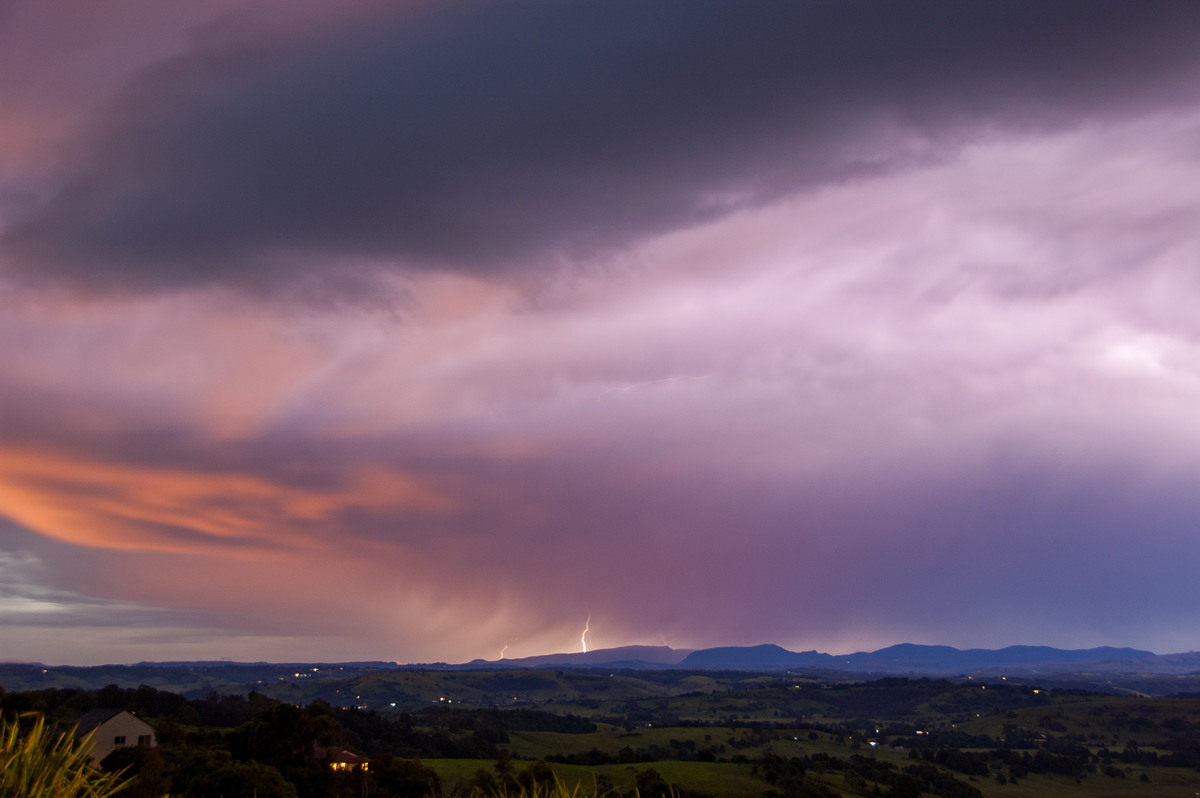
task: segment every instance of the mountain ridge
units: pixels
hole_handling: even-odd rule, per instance
[[[1191,664],[1196,661],[1182,654],[1162,655],[1136,648],[1103,646],[1086,649],[1060,649],[1055,647],[1014,645],[998,649],[962,649],[946,646],[901,643],[874,651],[834,655],[813,650],[796,652],[774,644],[713,647],[693,650],[675,649],[664,646],[631,646],[574,653],[563,653],[502,660],[475,660],[454,667],[439,663],[438,667],[495,668],[585,667],[661,668],[665,667],[702,670],[771,670],[797,668],[812,668],[867,673],[926,673],[932,675],[984,671],[996,668],[1046,668],[1073,665],[1144,661],[1145,666],[1166,666],[1172,659]]]
[[[535,675],[537,671],[592,672],[623,673],[632,678],[659,679],[653,672],[709,672],[716,678],[761,674],[830,681],[869,681],[882,678],[976,679],[984,682],[1005,679],[1051,687],[1160,695],[1200,693],[1200,651],[1160,655],[1128,647],[1098,647],[1087,649],[1061,649],[1045,646],[1011,646],[1000,649],[970,649],[903,643],[873,651],[834,655],[813,650],[795,652],[774,644],[717,647],[695,650],[655,646],[632,646],[510,659],[404,664],[382,661],[282,663],[205,660],[89,666],[0,663],[0,685],[4,690],[59,689],[96,689],[111,684],[128,687],[143,685],[185,694],[206,695],[213,692],[244,694],[254,691],[291,697],[302,695],[336,702],[337,693],[322,693],[323,686],[366,682],[362,692],[390,683],[391,673],[522,672],[529,674],[500,677],[541,683],[544,679],[564,678],[564,674]]]
[[[1200,651],[1164,654],[1128,647],[1103,646],[1085,649],[1063,649],[1047,646],[1013,645],[998,649],[958,649],[950,646],[901,643],[876,650],[834,655],[813,650],[795,652],[775,644],[678,649],[667,646],[633,645],[579,652],[566,652],[493,660],[477,659],[464,663],[400,663],[384,661],[308,662],[291,661],[282,663],[217,660],[168,661],[86,666],[9,662],[0,663],[0,669],[51,668],[66,671],[99,671],[112,668],[178,669],[257,669],[302,668],[370,670],[475,670],[567,668],[591,668],[717,670],[783,670],[805,668],[868,674],[920,674],[939,675],[988,671],[998,668],[1054,671],[1086,665],[1089,671],[1106,672],[1187,673],[1200,670]]]

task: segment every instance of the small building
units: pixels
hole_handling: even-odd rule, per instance
[[[332,770],[342,772],[356,770],[365,771],[369,769],[369,762],[365,758],[347,750],[321,747],[315,747],[314,752],[318,758],[327,762]]]
[[[130,746],[155,747],[157,743],[153,727],[127,711],[114,709],[96,709],[84,713],[78,719],[75,734],[77,740],[89,739],[89,757],[94,762],[100,762],[113,751],[118,748]]]

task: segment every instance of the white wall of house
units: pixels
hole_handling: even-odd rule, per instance
[[[97,726],[91,734],[92,747],[89,755],[93,761],[99,762],[115,749],[126,746],[136,746],[140,745],[152,747],[157,744],[153,728],[147,723],[127,712],[121,712],[112,718]]]

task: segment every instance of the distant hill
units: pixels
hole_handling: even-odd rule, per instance
[[[160,662],[86,667],[45,665],[30,663],[0,663],[0,687],[9,690],[57,688],[95,689],[111,684],[132,688],[142,684],[187,695],[206,695],[211,692],[244,694],[252,690],[291,700],[325,696],[323,684],[334,691],[358,679],[384,679],[397,672],[510,671],[564,670],[582,672],[598,670],[629,673],[658,671],[735,672],[776,672],[804,670],[815,677],[840,680],[887,676],[972,676],[976,678],[1004,677],[1042,683],[1108,689],[1121,684],[1131,690],[1160,694],[1197,691],[1200,674],[1200,654],[1194,652],[1163,655],[1131,648],[1100,647],[1073,651],[1042,646],[1012,646],[996,650],[955,648],[904,643],[875,651],[836,655],[812,651],[795,652],[772,644],[692,650],[657,646],[633,646],[501,660],[476,660],[462,664],[432,663],[401,665],[389,662],[303,663],[232,662],[224,661]]]
[[[813,651],[803,652],[793,652],[772,643],[747,647],[720,647],[697,650],[685,657],[678,665],[683,668],[708,669],[742,669],[765,670],[810,667],[818,667],[836,669],[841,658]]]
[[[677,665],[691,653],[691,649],[675,649],[665,646],[633,645],[585,652],[543,655],[512,659],[488,660],[476,659],[465,665],[474,668],[534,668],[564,666],[578,667],[589,666],[613,666],[618,664],[622,667],[635,669],[640,666]]]
[[[815,651],[794,652],[773,644],[738,647],[716,647],[689,651],[650,646],[633,646],[578,653],[566,653],[495,661],[477,660],[458,666],[438,666],[444,668],[490,669],[494,668],[607,667],[632,669],[669,667],[694,670],[760,670],[765,671],[809,668],[869,674],[920,674],[939,675],[1019,668],[1033,669],[1114,662],[1128,663],[1136,662],[1151,670],[1155,669],[1155,653],[1129,648],[1102,647],[1079,650],[1066,650],[1041,646],[1012,646],[997,650],[983,649],[961,650],[946,646],[934,646],[905,643],[878,650],[836,656]],[[1170,655],[1181,661],[1182,655]]]
[[[841,659],[848,660],[862,670],[869,671],[902,672],[906,671],[940,673],[969,672],[1000,668],[1033,667],[1052,665],[1095,663],[1116,660],[1142,659],[1156,656],[1153,652],[1127,648],[1100,647],[1080,650],[1066,650],[1041,646],[1012,646],[997,650],[981,649],[960,650],[949,647],[900,644],[870,653],[855,654]]]

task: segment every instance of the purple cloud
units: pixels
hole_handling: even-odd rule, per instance
[[[1200,383],[1195,267],[1200,244],[1194,3],[809,3],[780,4],[428,4],[414,10],[327,11],[283,28],[271,14],[189,6],[187,20],[133,3],[151,28],[175,35],[117,46],[133,27],[116,25],[73,59],[21,50],[38,101],[0,81],[2,113],[71,146],[62,171],[52,176],[30,150],[31,135],[0,133],[5,242],[0,259],[0,598],[26,614],[0,623],[10,658],[268,658],[453,660],[573,649],[589,612],[591,646],[669,642],[680,647],[763,642],[844,652],[907,640],[963,646],[1128,644],[1165,651],[1190,647],[1200,442],[1194,421]],[[67,114],[82,87],[98,87],[99,122]],[[49,635],[28,619],[52,603],[61,635]],[[47,22],[59,42],[79,34]]]
[[[1121,2],[889,3],[863,1],[792,3],[445,3],[350,17],[344,22],[279,34],[255,26],[210,33],[189,50],[144,69],[79,142],[80,160],[48,203],[28,211],[3,237],[10,269],[113,288],[273,283],[358,262],[447,267],[474,272],[623,247],[667,229],[684,228],[803,189],[944,157],[977,136],[1067,128],[1100,116],[1128,114],[1194,97],[1196,7],[1171,1],[1135,8]]]

